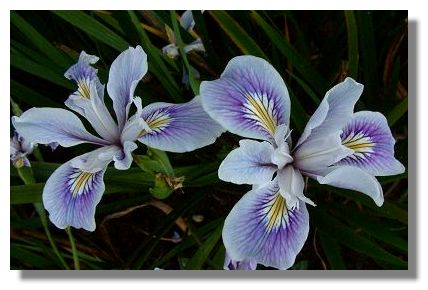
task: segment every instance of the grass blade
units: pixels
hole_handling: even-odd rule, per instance
[[[408,110],[408,97],[404,98],[399,104],[394,107],[388,115],[387,118],[389,126],[392,127]]]
[[[95,39],[119,51],[123,51],[129,47],[129,43],[120,36],[92,17],[86,13],[81,11],[53,11],[53,13],[74,26],[83,31]]]
[[[239,24],[239,23],[232,18],[226,11],[218,11],[210,11],[209,13],[216,21],[225,32],[244,54],[248,54],[261,57],[267,60],[267,57],[263,51],[257,44]]]
[[[287,42],[283,35],[265,21],[256,11],[252,11],[251,16],[263,30],[272,42],[276,47],[299,73],[303,75],[308,83],[315,89],[318,94],[324,94],[327,90],[327,82],[321,75],[318,71],[316,71],[308,60],[300,55],[291,44]]]
[[[345,16],[347,28],[348,40],[348,54],[349,70],[349,74],[352,78],[356,79],[358,75],[358,63],[359,59],[358,50],[358,35],[356,19],[353,11],[345,11]]]

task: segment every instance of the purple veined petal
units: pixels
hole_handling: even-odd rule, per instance
[[[294,166],[306,175],[313,177],[316,175],[320,175],[328,169],[328,167],[348,156],[354,151],[342,145],[342,142],[340,137],[341,131],[337,131],[324,136],[314,137],[312,135],[293,152]]]
[[[302,248],[307,238],[309,230],[309,216],[304,202],[300,202],[299,206],[291,210],[287,208],[286,200],[280,195],[278,186],[276,181],[272,181],[259,188],[246,193],[233,208],[225,220],[223,231],[223,240],[226,250],[233,261],[253,260],[257,263],[266,266],[281,269],[287,269],[293,265],[296,257]]]
[[[97,82],[93,81],[87,84],[87,90],[91,92],[88,97],[83,97],[76,93],[72,95],[65,101],[65,105],[86,118],[98,134],[104,139],[112,143],[117,143],[119,136],[118,127],[107,108],[105,104],[103,95],[98,95]],[[101,84],[101,92],[105,87]]]
[[[394,148],[395,140],[392,135],[386,119],[382,114],[377,112],[362,111],[354,114],[352,120],[345,126],[342,135],[341,133],[342,144],[348,148],[353,150],[353,154],[339,161],[336,165],[346,165],[359,167],[368,173],[377,176],[383,176],[399,174],[405,171],[404,167],[394,156]]]
[[[107,87],[108,92],[113,101],[113,107],[118,121],[119,131],[121,131],[128,117],[129,110],[134,94],[135,89],[138,83],[147,72],[148,68],[147,60],[147,56],[141,46],[137,46],[136,48],[130,47],[119,55],[113,62],[110,69],[109,77]]]
[[[274,151],[273,147],[270,143],[265,141],[261,142],[253,140],[244,139],[239,142],[240,147],[231,151],[223,161],[220,166],[218,172],[218,177],[222,180],[238,184],[262,184],[271,181],[273,176],[277,169],[276,165],[271,162],[271,157]]]
[[[364,86],[361,84],[348,77],[342,82],[338,84],[328,91],[319,106],[310,119],[296,145],[296,149],[309,138],[321,138],[334,132],[341,130],[343,127],[352,117],[354,106],[361,94]]]
[[[73,65],[66,71],[64,75],[67,79],[75,81],[78,86],[78,90],[74,94],[74,95],[89,99],[91,96],[90,85],[93,81],[95,83],[99,96],[102,97],[104,96],[104,86],[100,82],[97,75],[97,69],[96,69],[90,65],[97,63],[96,62],[100,59],[96,56],[87,54],[85,51],[82,51],[80,55],[77,63]]]
[[[333,167],[331,172],[324,176],[318,176],[317,179],[320,184],[326,184],[337,187],[347,189],[358,191],[365,194],[373,199],[377,206],[382,206],[384,200],[382,187],[375,177],[361,169],[357,167],[349,166],[336,166],[338,167]]]
[[[73,166],[73,161],[80,158],[86,158],[87,154],[77,157],[62,165],[49,177],[44,188],[42,197],[44,206],[49,213],[49,218],[56,227],[63,229],[69,226],[77,228],[82,228],[89,231],[94,231],[96,227],[95,220],[95,209],[100,200],[105,189],[103,178],[107,166],[96,172],[87,172]]]
[[[287,206],[292,209],[299,206],[299,201],[302,201],[311,205],[314,206],[316,205],[308,198],[304,196],[304,192],[305,184],[304,179],[301,173],[295,168],[291,165],[288,165],[282,169],[278,171],[277,178],[280,193],[283,198],[287,201]]]
[[[83,143],[91,143],[101,145],[108,145],[108,142],[87,132],[82,123],[77,116],[68,110],[57,108],[31,108],[23,113],[20,117],[13,117],[12,122],[18,133],[33,143],[46,144],[56,142],[65,147],[69,147]]]
[[[229,62],[220,78],[213,81],[205,81],[201,83],[200,90],[203,106],[210,116],[228,130],[233,133],[244,137],[264,140],[272,142],[277,126],[281,124],[289,124],[290,106],[290,101],[286,85],[277,71],[266,61],[260,58],[252,56],[239,56],[234,58]]]
[[[30,142],[26,139],[21,136],[15,131],[14,130],[14,135],[10,140],[10,159],[15,167],[18,168],[23,167],[21,166],[31,167],[31,163],[27,157],[27,155],[31,154],[35,145],[37,145]]]
[[[227,252],[226,251],[224,265],[224,270],[256,270],[257,266],[257,262],[253,259],[246,260],[240,261],[236,261],[232,260]]]
[[[189,102],[180,104],[158,103],[151,104],[143,109],[141,116],[151,130],[150,132],[143,130],[140,134],[139,141],[148,146],[161,150],[180,153],[194,150],[212,144],[216,139],[224,130],[221,126],[214,121],[209,116],[203,109],[201,105],[200,97],[197,96]]]

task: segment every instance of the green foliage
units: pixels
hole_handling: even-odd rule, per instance
[[[294,143],[327,90],[346,76],[351,76],[365,85],[365,90],[357,106],[357,110],[379,111],[385,115],[397,140],[396,149],[398,159],[407,167],[407,45],[407,16],[404,12],[384,11],[341,11],[325,12],[305,11],[193,11],[196,27],[191,34],[180,27],[177,18],[182,12],[168,11],[11,11],[11,112],[17,114],[31,107],[64,107],[64,101],[74,89],[74,84],[63,77],[65,71],[77,58],[81,50],[101,56],[97,66],[102,82],[106,84],[108,68],[119,52],[130,46],[141,45],[148,55],[149,72],[135,92],[147,104],[153,102],[185,102],[198,93],[200,81],[216,79],[233,56],[251,54],[265,58],[278,70],[286,82],[291,100],[292,135]],[[134,164],[128,171],[119,171],[110,166],[105,173],[106,192],[96,211],[97,231],[90,233],[75,229],[67,232],[54,228],[41,205],[42,191],[47,178],[64,162],[86,151],[87,147],[60,148],[53,152],[41,145],[30,158],[33,167],[17,169],[11,166],[11,268],[16,269],[163,269],[222,269],[225,251],[221,238],[223,222],[232,207],[249,188],[219,181],[217,173],[218,167],[228,152],[237,146],[239,138],[225,133],[212,145],[190,153],[174,154],[140,146],[134,153]],[[325,186],[310,180],[305,193],[319,206],[310,208],[311,232],[292,269],[407,269],[408,235],[407,172],[401,175],[379,178],[385,194],[385,204],[379,208],[367,197],[359,193]],[[175,60],[162,54],[162,47],[168,44],[166,26],[174,31],[180,54]],[[184,53],[183,46],[200,36],[206,49],[206,54]],[[189,74],[190,88],[181,83],[184,70]],[[200,74],[199,80],[191,68],[196,68]]]

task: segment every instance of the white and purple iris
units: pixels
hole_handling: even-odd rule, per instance
[[[27,156],[32,153],[34,148],[34,144],[30,142],[21,136],[15,131],[13,136],[10,140],[10,158],[13,164],[16,168],[19,168],[24,166],[28,167],[32,167],[31,166],[30,162]]]
[[[75,227],[91,231],[95,230],[95,209],[101,198],[105,188],[103,177],[109,163],[113,161],[116,169],[125,170],[130,167],[133,159],[131,154],[137,147],[136,140],[148,146],[162,150],[174,152],[187,152],[211,144],[222,133],[223,128],[213,122],[203,109],[198,96],[185,104],[154,103],[142,108],[141,99],[133,96],[136,86],[146,73],[148,68],[146,52],[139,45],[135,48],[131,47],[120,54],[111,65],[107,86],[107,90],[112,101],[116,119],[112,117],[104,102],[104,88],[97,76],[97,70],[92,66],[99,58],[82,52],[77,63],[68,69],[65,76],[78,84],[77,90],[65,101],[65,105],[79,114],[88,121],[99,136],[89,133],[76,115],[68,110],[57,108],[32,108],[12,120],[17,132],[33,143],[48,144],[56,142],[65,148],[83,143],[91,143],[101,147],[90,152],[74,158],[59,167],[48,179],[43,191],[43,205],[49,213],[49,218],[58,228]],[[136,106],[137,112],[129,118],[129,111],[132,104]]]
[[[363,86],[349,77],[328,91],[318,108],[310,119],[296,145],[292,146],[289,127],[290,101],[286,85],[277,71],[265,60],[252,56],[240,56],[232,59],[218,80],[201,82],[200,92],[203,107],[209,115],[226,129],[233,133],[249,139],[240,140],[239,148],[232,150],[220,166],[218,174],[220,179],[238,184],[253,184],[253,189],[244,195],[232,209],[225,221],[223,232],[223,241],[227,252],[225,264],[225,269],[255,269],[257,264],[283,269],[291,267],[307,238],[309,230],[309,217],[305,203],[315,204],[304,195],[304,176],[312,177],[320,183],[361,192],[371,197],[378,206],[382,205],[384,200],[381,186],[375,177],[402,173],[405,169],[401,163],[394,158],[394,139],[383,115],[376,112],[364,111],[353,113],[354,107],[363,90]]]

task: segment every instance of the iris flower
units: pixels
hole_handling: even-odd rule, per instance
[[[31,154],[33,150],[35,144],[32,143],[25,139],[21,136],[15,131],[13,136],[10,140],[10,158],[13,164],[16,168],[19,168],[24,166],[29,167],[31,167],[30,161],[28,160],[27,155]]]
[[[131,47],[120,54],[111,65],[107,86],[107,90],[112,101],[116,119],[112,117],[104,102],[104,88],[97,76],[97,70],[90,65],[97,63],[98,57],[82,52],[77,63],[67,70],[65,77],[76,82],[78,88],[65,102],[66,106],[79,114],[88,121],[99,136],[89,133],[76,115],[70,111],[59,108],[31,108],[18,117],[13,117],[13,123],[18,133],[34,143],[47,144],[55,142],[64,147],[69,147],[83,143],[90,143],[101,147],[92,151],[72,159],[59,167],[46,182],[43,192],[43,205],[49,213],[50,220],[59,228],[71,226],[91,231],[95,230],[95,207],[99,202],[105,189],[103,177],[109,163],[113,161],[116,169],[125,170],[130,167],[133,159],[131,154],[137,147],[136,140],[148,146],[162,150],[174,152],[190,151],[213,143],[223,129],[212,121],[202,108],[199,96],[184,104],[154,103],[142,108],[141,99],[134,96],[134,90],[147,71],[148,67],[146,53],[138,45],[135,49]],[[132,104],[136,106],[137,111],[133,116],[129,116],[129,111]]]
[[[382,188],[375,176],[393,175],[404,172],[404,166],[394,158],[394,139],[383,115],[376,112],[364,111],[353,113],[354,107],[363,90],[363,86],[349,77],[328,91],[318,108],[310,119],[296,145],[292,146],[289,127],[290,101],[286,85],[277,71],[265,60],[252,56],[238,56],[230,61],[218,80],[201,82],[200,94],[203,106],[209,115],[226,129],[233,133],[246,138],[239,142],[239,147],[230,152],[220,166],[218,174],[220,179],[238,184],[253,184],[253,189],[245,194],[236,204],[226,218],[222,235],[227,254],[225,266],[230,269],[237,263],[244,263],[248,268],[255,269],[256,263],[280,269],[286,269],[292,266],[307,238],[309,229],[309,217],[305,203],[315,204],[304,195],[304,176],[310,177],[321,183],[361,192],[371,197],[379,207],[383,204]]]
[[[174,32],[172,30],[169,26],[166,26],[166,32],[168,39],[170,43],[162,48],[162,52],[172,59],[176,58],[179,54],[179,50]],[[192,11],[187,9],[180,18],[180,25],[182,28],[192,34],[195,24],[195,20],[194,22]],[[201,39],[197,38],[191,43],[184,46],[183,48],[186,54],[192,51],[205,52],[205,49]],[[202,12],[203,14],[203,9]]]

